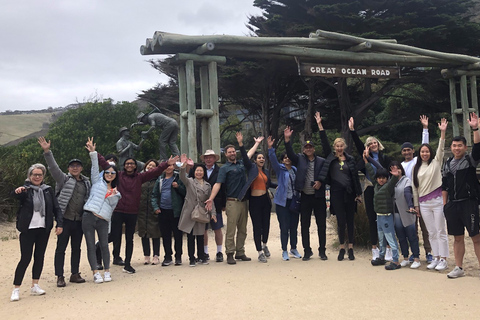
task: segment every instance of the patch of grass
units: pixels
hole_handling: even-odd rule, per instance
[[[26,136],[35,132],[42,130],[44,123],[48,123],[52,122],[52,112],[46,113],[19,114],[9,115],[0,115],[0,145],[3,145],[7,143],[18,139]]]

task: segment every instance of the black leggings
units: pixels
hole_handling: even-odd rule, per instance
[[[29,229],[28,231],[20,233],[19,242],[20,240],[20,246],[21,258],[18,264],[15,272],[14,283],[13,283],[16,287],[21,285],[27,268],[31,260],[33,253],[34,261],[32,272],[32,279],[37,280],[40,278],[43,269],[45,253],[49,238],[49,231],[44,228],[38,228],[36,229]]]
[[[355,202],[355,195],[351,193],[346,192],[346,190],[339,190],[337,191],[331,190],[330,194],[331,210],[337,217],[337,224],[338,230],[339,242],[342,246],[345,242],[345,227],[347,227],[348,237],[348,242],[353,245],[354,241],[354,217],[356,205]]]
[[[204,235],[193,235],[193,231],[189,234],[187,234],[187,241],[189,260],[191,261],[195,261],[195,239],[196,237],[197,245],[197,254],[198,258],[203,260],[205,259],[204,248]]]
[[[252,221],[253,231],[254,240],[257,252],[262,250],[262,242],[267,243],[268,239],[270,226],[271,208],[271,202],[269,198],[268,193],[261,196],[251,196],[249,200],[249,208],[250,216]]]
[[[125,266],[130,266],[133,252],[133,236],[134,236],[137,219],[137,214],[129,214],[121,212],[114,211],[112,216],[112,220],[111,231],[113,242],[114,248],[113,253],[114,259],[119,258],[120,254],[121,243],[122,233],[122,224],[125,223],[125,240],[126,244],[125,255]]]
[[[150,239],[152,240],[153,250],[153,255],[155,256],[159,256],[160,248],[160,238],[149,238],[145,236],[141,238],[142,242],[142,249],[143,247],[144,256],[150,256],[151,250],[150,243]]]
[[[376,212],[374,210],[373,198],[374,196],[374,190],[373,186],[370,186],[365,189],[364,193],[365,207],[367,216],[369,223],[370,238],[371,244],[372,246],[376,246],[378,242],[377,220]]]

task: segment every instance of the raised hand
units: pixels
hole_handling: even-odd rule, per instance
[[[260,143],[264,140],[264,136],[260,136],[257,138],[254,137],[254,139],[255,143],[261,144]]]
[[[448,122],[445,118],[442,118],[440,124],[439,122],[438,126],[440,130],[440,131],[445,132],[447,128]]]
[[[38,142],[46,154],[50,149],[51,143],[49,139],[48,143],[45,138],[42,136],[38,138]]]
[[[425,115],[420,115],[420,120],[424,129],[428,129],[428,120],[429,118]]]
[[[88,138],[85,148],[90,152],[94,152],[96,149],[96,145],[97,144],[93,143],[93,137],[88,137]]]
[[[401,173],[401,170],[395,166],[391,166],[390,168],[390,172],[393,176],[400,177]]]
[[[173,165],[178,161],[179,157],[178,155],[176,156],[170,156],[169,160],[167,162],[168,165]]]
[[[362,157],[363,155],[363,159],[366,164],[368,162],[369,152],[369,147],[367,146],[364,151]]]
[[[323,130],[322,122],[322,118],[320,112],[317,111],[314,116],[318,126],[320,130]]]
[[[348,121],[349,130],[352,131],[354,131],[354,118],[352,117],[350,117]]]
[[[293,130],[289,127],[291,126],[286,126],[286,128],[284,130],[284,136],[285,142],[289,142],[291,137],[293,133]]]
[[[194,161],[190,158],[188,158],[186,162],[187,165],[191,167],[193,167],[194,163]]]
[[[236,137],[237,141],[240,146],[243,145],[243,136],[241,132],[236,132]]]
[[[268,136],[267,141],[268,149],[274,148],[273,147],[275,139],[272,139],[272,136]]]
[[[476,113],[472,112],[471,114],[470,112],[470,119],[469,117],[468,122],[471,128],[473,129],[477,129],[479,124],[478,121],[478,115]]]

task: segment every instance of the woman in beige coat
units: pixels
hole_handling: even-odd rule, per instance
[[[193,160],[187,158],[185,154],[181,154],[181,159],[182,165],[180,169],[180,178],[186,187],[186,195],[180,218],[179,220],[178,229],[188,234],[187,235],[188,253],[191,267],[196,266],[195,251],[195,237],[197,242],[197,251],[199,263],[208,264],[207,260],[204,253],[204,241],[205,223],[197,222],[191,219],[191,214],[197,204],[198,204],[205,208],[205,202],[209,197],[211,193],[211,185],[207,182],[206,169],[203,164],[195,164],[194,166]],[[186,172],[193,166],[194,177],[187,177]],[[215,208],[213,208],[211,214],[213,220],[216,221],[216,215]]]

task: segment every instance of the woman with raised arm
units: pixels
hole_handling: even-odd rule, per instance
[[[430,242],[434,259],[426,268],[433,269],[440,271],[449,268],[446,259],[449,255],[448,238],[445,219],[443,211],[442,184],[442,176],[441,171],[444,155],[445,137],[445,133],[448,123],[446,119],[442,118],[438,126],[441,132],[436,155],[429,144],[422,144],[418,152],[419,157],[413,171],[413,192],[415,209],[422,217],[428,230]]]
[[[299,210],[292,209],[292,201],[299,200],[300,194],[295,189],[295,180],[297,171],[296,167],[292,165],[292,162],[285,153],[279,158],[283,160],[281,164],[278,162],[273,145],[275,141],[270,135],[267,139],[269,160],[276,175],[278,183],[278,186],[275,193],[274,202],[276,205],[276,213],[280,228],[280,235],[282,251],[282,258],[285,262],[289,260],[289,253],[287,250],[288,240],[290,237],[290,244],[291,248],[290,253],[294,258],[302,258],[297,249],[297,232],[299,221]]]
[[[196,267],[195,248],[195,239],[197,243],[197,253],[200,264],[208,264],[204,251],[204,234],[206,223],[199,222],[192,219],[191,215],[197,204],[205,209],[205,202],[210,197],[211,191],[211,185],[206,181],[207,177],[205,165],[201,164],[194,164],[192,159],[187,158],[186,154],[182,154],[180,158],[182,165],[180,168],[180,179],[186,187],[186,193],[185,200],[179,220],[178,229],[187,233],[188,252],[190,263],[190,267]],[[214,221],[216,221],[215,205],[209,214]],[[194,177],[187,177],[186,172],[190,170],[190,167],[193,167]]]
[[[366,176],[366,187],[364,190],[364,194],[365,208],[369,224],[370,239],[372,248],[372,260],[378,258],[380,253],[377,247],[378,242],[377,219],[376,213],[374,209],[374,202],[373,200],[374,196],[373,177],[370,177],[368,173],[365,169],[365,165],[363,161],[357,162],[357,169],[363,172]],[[383,167],[388,169],[391,159],[382,152],[384,148],[381,142],[377,138],[370,136],[366,139],[365,143],[362,143],[354,128],[354,120],[352,116],[348,122],[351,135],[356,148],[359,155],[362,156],[366,146],[369,148],[369,155]],[[392,260],[392,253],[391,248],[387,247],[386,260]],[[376,168],[373,166],[374,172],[376,172]]]
[[[324,152],[325,162],[320,173],[320,181],[324,184],[330,184],[330,210],[337,218],[337,223],[340,248],[337,260],[342,261],[345,255],[345,227],[347,228],[348,236],[348,260],[355,260],[353,249],[354,241],[354,215],[356,211],[356,201],[361,199],[362,190],[361,189],[355,158],[345,153],[346,143],[343,138],[336,138],[333,144],[334,149],[333,152],[322,124],[322,119],[320,113],[316,112],[315,117],[319,130],[322,146]]]
[[[88,151],[92,162],[91,173],[92,188],[88,199],[84,206],[84,212],[82,222],[82,226],[86,240],[88,260],[93,274],[94,283],[98,284],[112,281],[110,270],[110,256],[108,246],[108,237],[112,214],[121,196],[117,189],[118,176],[116,167],[110,164],[104,168],[102,175],[99,171],[98,156],[96,151],[96,144],[93,143],[93,138],[89,138],[85,146]],[[102,253],[104,272],[104,276],[101,275],[98,269],[95,241],[95,232],[97,233],[100,249]]]
[[[243,136],[241,132],[237,132],[236,136],[242,156],[244,165],[247,170],[247,182],[239,194],[239,200],[249,199],[249,210],[253,228],[254,241],[258,255],[258,262],[267,263],[267,257],[271,257],[267,245],[269,234],[271,210],[271,200],[268,193],[268,189],[271,185],[269,172],[264,168],[265,160],[264,154],[255,152],[263,137],[256,138],[254,146],[247,153],[243,144]],[[249,160],[253,155],[253,162]]]
[[[38,163],[31,166],[27,172],[27,178],[23,186],[18,187],[10,194],[20,201],[20,207],[17,213],[16,224],[16,228],[20,233],[19,237],[20,245],[21,258],[15,270],[15,275],[13,283],[15,287],[11,295],[11,301],[18,301],[20,288],[27,268],[31,260],[33,253],[34,261],[32,272],[32,285],[30,291],[31,295],[42,295],[46,292],[39,287],[38,283],[43,269],[45,253],[49,238],[50,232],[53,227],[53,221],[55,220],[57,224],[55,231],[56,235],[60,235],[63,230],[63,219],[61,210],[56,198],[54,189],[44,183],[44,178],[46,174],[46,169],[44,165]]]
[[[137,231],[142,241],[142,247],[144,254],[144,264],[146,265],[150,264],[157,265],[160,263],[159,257],[160,251],[160,236],[161,236],[159,224],[159,217],[152,207],[152,193],[157,178],[153,178],[150,180],[143,184],[142,185],[142,192],[140,204],[140,209],[138,215],[137,225],[138,227]],[[145,161],[144,173],[157,167],[159,163],[157,160],[152,159]],[[153,250],[153,259],[151,262],[150,258],[151,252],[150,239],[151,239]]]

